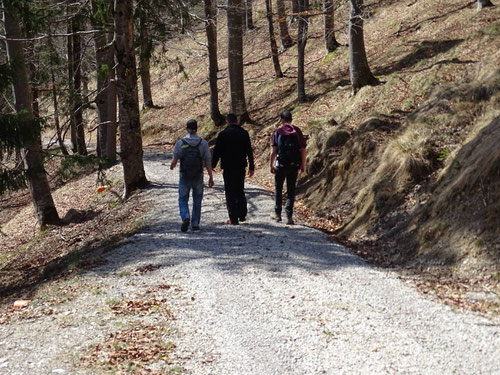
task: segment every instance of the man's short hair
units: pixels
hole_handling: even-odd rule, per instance
[[[237,124],[237,116],[233,113],[229,113],[228,115],[227,113],[226,119],[229,124]]]
[[[280,114],[280,118],[285,121],[292,121],[292,115],[290,111],[289,110],[285,110]]]
[[[186,129],[187,127],[188,132],[196,132],[198,127],[197,121],[193,119],[189,120],[188,120],[186,124]]]

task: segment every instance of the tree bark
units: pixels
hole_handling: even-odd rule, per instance
[[[488,7],[492,7],[495,5],[489,0],[478,0],[477,3],[477,11],[481,11],[483,8]]]
[[[373,75],[369,67],[366,55],[364,40],[362,10],[363,0],[350,0],[350,4],[351,8],[350,13],[349,36],[349,54],[350,76],[353,96],[361,87],[368,85],[376,85],[380,83]]]
[[[87,151],[85,141],[85,137],[83,117],[82,83],[81,66],[81,37],[77,34],[81,28],[80,15],[73,15],[68,26],[72,34],[68,38],[68,52],[70,95],[70,104],[71,130],[72,151],[82,155],[87,155]]]
[[[304,65],[305,59],[305,49],[307,41],[308,27],[308,21],[307,16],[303,15],[309,8],[309,0],[299,0],[299,10],[301,14],[299,17],[298,32],[298,78],[297,82],[298,94],[298,99],[299,103],[303,103],[307,101],[307,97],[305,91],[305,69]]]
[[[246,29],[248,30],[252,30],[255,28],[253,20],[253,0],[245,0],[245,13]]]
[[[73,114],[74,102],[74,70],[73,72],[74,66],[73,40],[72,33],[72,24],[71,20],[67,20],[67,31],[68,35],[66,41],[67,41],[68,71],[68,106],[70,133],[71,150],[73,153],[77,153],[77,141],[76,126],[76,122],[75,118]],[[70,12],[68,6],[67,13],[68,18],[70,13]]]
[[[249,120],[245,99],[244,86],[243,55],[242,20],[242,0],[228,0],[227,18],[228,28],[228,66],[229,76],[230,98],[230,108],[231,112],[238,116],[241,123]]]
[[[291,0],[292,14],[292,16],[290,20],[291,23],[296,21],[298,13],[299,13],[299,0]]]
[[[279,26],[282,49],[286,49],[294,45],[293,41],[289,34],[286,17],[286,10],[284,0],[276,0],[277,4],[277,11],[279,19]]]
[[[325,46],[328,53],[335,51],[340,45],[336,39],[335,34],[334,28],[335,24],[334,19],[334,4],[333,0],[323,0],[324,22],[324,32]]]
[[[268,23],[268,27],[270,40],[272,59],[276,77],[281,78],[283,77],[283,73],[280,66],[279,60],[277,43],[275,37],[274,33],[274,29],[272,17],[272,5],[271,0],[265,0],[266,8],[266,15]]]
[[[58,101],[56,83],[54,71],[52,68],[51,72],[52,88],[52,92],[54,115],[54,121],[56,129],[56,134],[59,146],[64,156],[68,156],[69,154],[64,143],[60,126]]]
[[[116,161],[116,92],[112,92],[114,83],[112,82],[114,74],[114,52],[109,35],[112,31],[106,28],[106,20],[110,20],[110,12],[99,6],[103,3],[96,0],[92,0],[93,22],[93,27],[98,30],[94,37],[96,56],[96,64],[97,88],[96,103],[98,111],[97,150],[98,156],[112,161]],[[108,132],[114,141],[114,150],[108,150]],[[101,12],[104,12],[104,19],[98,19]],[[114,127],[114,135],[109,130],[109,126]]]
[[[139,66],[142,85],[143,103],[143,108],[154,108],[151,86],[150,61],[152,55],[153,45],[151,37],[148,28],[148,21],[147,10],[141,1],[141,7],[139,10],[139,19],[140,51],[140,61]]]
[[[23,150],[24,164],[30,192],[39,224],[42,229],[47,225],[60,225],[61,222],[54,204],[44,167],[40,135],[38,139],[27,145]],[[22,36],[19,23],[19,19],[14,9],[4,9],[4,26],[7,39],[7,53],[9,61],[15,61],[15,65],[13,81],[13,93],[16,111],[25,113],[25,118],[28,122],[34,120],[32,105],[32,99],[28,79],[28,75],[23,50]]]
[[[129,197],[133,191],[148,184],[145,174],[143,162],[143,155],[137,80],[136,64],[134,48],[133,0],[115,1],[115,10],[114,14],[115,24],[115,46],[117,62],[117,90],[119,101],[120,154],[123,166],[125,187],[123,195],[125,199]]]
[[[217,40],[216,17],[216,9],[215,5],[217,0],[204,0],[205,19],[205,26],[207,38],[209,61],[209,71],[210,99],[210,104],[211,118],[216,125],[220,126],[225,123],[225,119],[220,112],[218,100],[218,79],[217,74],[218,70],[217,51]]]

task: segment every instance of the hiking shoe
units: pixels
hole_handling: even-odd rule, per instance
[[[287,219],[287,223],[285,224],[290,225],[294,225],[294,219],[293,221],[292,217],[288,217]]]
[[[181,225],[181,230],[182,232],[186,232],[188,229],[190,223],[190,219],[184,219]]]
[[[228,219],[227,224],[232,225],[239,225],[239,222],[237,220],[233,221],[231,220],[229,220]]]
[[[200,229],[200,227],[198,226],[192,226],[192,230],[195,231],[201,230]]]
[[[277,214],[276,212],[272,212],[270,216],[272,220],[274,220],[278,222],[279,222],[283,219],[281,219],[281,215]]]
[[[246,217],[240,217],[239,220],[239,222],[245,222],[246,221]]]

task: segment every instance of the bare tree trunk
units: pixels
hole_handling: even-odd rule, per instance
[[[303,103],[307,101],[307,97],[305,91],[305,70],[304,66],[305,58],[305,49],[307,41],[308,27],[308,21],[307,17],[303,13],[307,12],[309,5],[309,0],[299,0],[300,10],[301,15],[299,16],[298,33],[298,79],[297,83],[298,93],[298,99],[299,103]]]
[[[74,103],[74,91],[75,93],[74,84],[74,60],[73,45],[72,28],[72,24],[71,20],[68,20],[67,27],[67,45],[68,67],[68,109],[70,128],[70,135],[71,149],[73,153],[77,153],[77,142],[76,121],[73,113]],[[66,14],[69,16],[69,7]]]
[[[283,77],[283,73],[280,66],[278,54],[278,50],[277,43],[275,38],[274,31],[272,16],[272,5],[271,0],[265,0],[266,6],[266,15],[268,23],[268,27],[270,39],[271,51],[274,68],[276,77],[281,78]]]
[[[141,8],[139,9],[139,13],[140,55],[140,61],[139,66],[142,85],[143,101],[143,108],[152,108],[154,107],[152,95],[151,84],[150,65],[150,61],[152,54],[153,46],[148,27],[147,10],[141,2]]]
[[[52,198],[50,188],[44,168],[42,150],[40,136],[38,139],[32,142],[23,149],[24,164],[30,192],[39,224],[42,229],[47,225],[60,225],[60,220]],[[34,119],[32,106],[32,100],[23,50],[22,34],[20,29],[19,20],[14,9],[4,9],[4,24],[7,40],[7,52],[9,61],[15,61],[15,65],[13,81],[13,88],[16,111],[25,113],[25,119],[31,121]]]
[[[253,30],[255,27],[253,21],[253,0],[245,0],[246,9],[245,13],[246,29],[249,30]]]
[[[134,50],[133,0],[115,1],[115,44],[117,63],[117,91],[119,100],[120,154],[123,166],[125,187],[123,197],[128,198],[133,191],[148,184],[145,174],[143,162],[143,155],[137,80],[136,65]]]
[[[492,7],[495,5],[489,0],[478,0],[477,3],[477,11],[481,11],[483,8],[488,7]]]
[[[115,105],[110,107],[109,101],[113,100],[110,94],[111,88],[111,80],[113,79],[114,51],[107,35],[112,30],[106,30],[106,22],[99,18],[99,14],[104,11],[100,6],[102,4],[96,0],[92,0],[93,22],[93,27],[99,31],[95,34],[94,38],[96,54],[97,75],[97,90],[96,101],[98,112],[97,149],[98,156],[102,158],[116,160],[116,146],[113,153],[108,155],[108,131],[110,126],[112,126],[112,119],[113,115],[116,129],[116,99],[114,99]],[[110,20],[110,12],[104,15],[104,20]],[[116,144],[116,136],[114,136],[115,140]]]
[[[218,126],[225,124],[225,119],[220,112],[218,100],[218,89],[217,74],[218,70],[217,53],[217,40],[216,17],[216,9],[215,5],[217,0],[204,0],[204,7],[206,20],[205,21],[205,26],[207,38],[209,61],[209,73],[210,95],[210,105],[211,117],[214,123]]]
[[[363,30],[363,21],[361,8],[363,4],[363,0],[350,0],[351,9],[350,14],[349,37],[350,76],[353,96],[361,87],[368,85],[376,85],[380,83],[373,75],[369,67],[366,55],[365,48]]]
[[[294,45],[293,41],[289,34],[286,17],[286,10],[284,0],[276,0],[277,4],[277,11],[279,19],[279,26],[282,48],[286,49]]]
[[[335,37],[334,24],[335,26],[334,17],[334,13],[335,9],[333,0],[323,0],[324,22],[324,32],[325,46],[328,53],[335,51],[340,45]]]
[[[85,137],[83,115],[82,83],[82,75],[81,62],[82,58],[81,37],[77,32],[81,31],[80,16],[76,14],[72,21],[73,43],[73,56],[72,63],[73,61],[74,86],[73,84],[74,92],[74,106],[72,110],[75,119],[76,131],[76,142],[78,155],[87,155],[87,151],[85,141]]]
[[[228,30],[228,67],[229,75],[230,97],[230,106],[231,112],[237,115],[242,123],[249,120],[249,117],[246,106],[244,88],[243,55],[242,20],[243,0],[228,0],[227,16]]]
[[[292,16],[290,19],[290,23],[295,22],[297,18],[297,16],[299,12],[299,0],[291,0]]]
[[[52,92],[54,111],[54,119],[57,135],[56,133],[59,146],[60,147],[63,154],[63,155],[68,156],[69,154],[64,144],[64,139],[63,139],[61,130],[60,126],[59,115],[58,102],[56,84],[55,75],[53,69],[51,71],[52,88]]]

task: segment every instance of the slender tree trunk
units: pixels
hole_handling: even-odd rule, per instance
[[[225,124],[225,120],[220,112],[218,98],[218,89],[217,74],[218,70],[217,53],[217,36],[215,6],[216,0],[204,0],[204,6],[206,22],[205,25],[207,40],[209,60],[209,73],[210,95],[210,105],[211,117],[214,123],[218,126]]]
[[[96,70],[97,89],[96,102],[98,113],[97,146],[97,153],[100,158],[108,158],[107,151],[107,142],[108,128],[110,121],[109,106],[108,102],[109,96],[109,85],[113,61],[109,61],[109,50],[113,48],[108,43],[107,31],[105,28],[105,23],[101,17],[101,13],[106,11],[101,5],[102,3],[96,0],[92,0],[92,23],[94,28],[98,30],[94,36],[97,69]],[[108,19],[107,15],[104,15],[104,20]]]
[[[241,123],[249,120],[245,99],[244,90],[243,52],[242,23],[242,0],[228,0],[227,19],[228,17],[228,66],[229,76],[230,98],[230,106],[231,112],[238,116]]]
[[[139,12],[140,55],[140,63],[139,63],[143,97],[143,108],[154,108],[151,86],[150,63],[153,47],[152,40],[148,28],[147,10],[146,10],[144,5],[141,5]]]
[[[481,11],[483,8],[488,7],[492,7],[495,5],[489,0],[478,0],[477,3],[477,11]]]
[[[309,0],[299,0],[300,10],[301,15],[299,16],[298,33],[298,78],[297,82],[298,94],[298,100],[301,104],[307,101],[307,97],[305,91],[305,69],[304,65],[305,59],[305,49],[307,41],[308,27],[308,21],[307,16],[303,15],[309,8]]]
[[[54,71],[55,70],[51,69],[52,91],[53,102],[54,110],[54,119],[57,135],[58,144],[62,151],[63,155],[68,156],[69,154],[64,144],[64,140],[62,136],[62,132],[61,132],[59,116],[58,101],[56,83]]]
[[[246,10],[245,14],[246,28],[248,30],[252,30],[255,28],[253,20],[253,0],[245,0]]]
[[[335,37],[334,24],[335,26],[334,17],[334,4],[333,0],[323,0],[324,22],[324,32],[325,46],[328,53],[335,51],[340,45]]]
[[[349,37],[350,76],[353,96],[361,87],[368,85],[376,85],[380,83],[372,74],[368,64],[365,49],[363,29],[363,21],[361,8],[363,4],[363,0],[350,0],[351,9],[350,12]]]
[[[274,33],[274,29],[272,17],[272,5],[271,0],[265,0],[266,8],[266,14],[268,25],[270,40],[272,58],[276,77],[281,78],[283,77],[283,73],[280,66],[278,54],[278,49]]]
[[[75,99],[74,97],[75,93],[74,82],[74,59],[73,46],[72,25],[72,21],[68,19],[67,30],[68,35],[67,38],[67,45],[68,67],[68,108],[70,128],[70,135],[71,149],[73,153],[77,153],[78,148],[77,145],[77,141],[76,120],[73,112]],[[69,16],[70,12],[68,7],[67,15]]]
[[[82,72],[81,65],[82,57],[81,38],[78,32],[81,31],[80,16],[76,15],[72,21],[73,43],[73,60],[72,58],[73,66],[73,77],[74,85],[73,83],[74,93],[74,106],[72,110],[75,121],[76,131],[76,137],[77,153],[81,155],[87,155],[87,151],[85,142],[85,138],[83,114],[82,83]]]
[[[108,79],[107,98],[109,122],[107,128],[106,158],[111,162],[116,162],[117,156],[117,97],[116,82],[115,57],[115,48],[112,47],[107,49],[107,64],[110,68],[110,71]],[[113,26],[110,26],[107,33],[108,45],[113,46],[114,38]],[[108,15],[109,24],[113,24],[112,11]],[[109,0],[110,8],[112,10],[114,6],[114,0]]]
[[[115,44],[117,63],[117,91],[119,100],[120,154],[123,166],[125,187],[123,197],[128,198],[132,192],[141,187],[146,186],[148,182],[145,175],[143,160],[142,138],[138,94],[136,64],[134,48],[133,0],[115,1]]]
[[[26,146],[23,151],[24,163],[30,192],[39,224],[42,229],[47,225],[60,225],[60,220],[52,198],[50,188],[44,168],[43,163],[43,158],[40,137],[38,139]],[[34,119],[32,107],[32,100],[23,50],[22,34],[20,29],[19,20],[14,9],[4,9],[4,26],[7,39],[7,52],[9,61],[15,61],[15,66],[13,84],[13,89],[16,111],[25,113],[25,119],[31,121]]]
[[[290,19],[290,23],[292,23],[296,21],[298,13],[299,13],[299,0],[291,0],[292,16]]]
[[[277,11],[279,19],[279,26],[282,49],[286,49],[294,45],[293,41],[289,34],[286,17],[286,10],[284,0],[276,0],[277,4]]]

